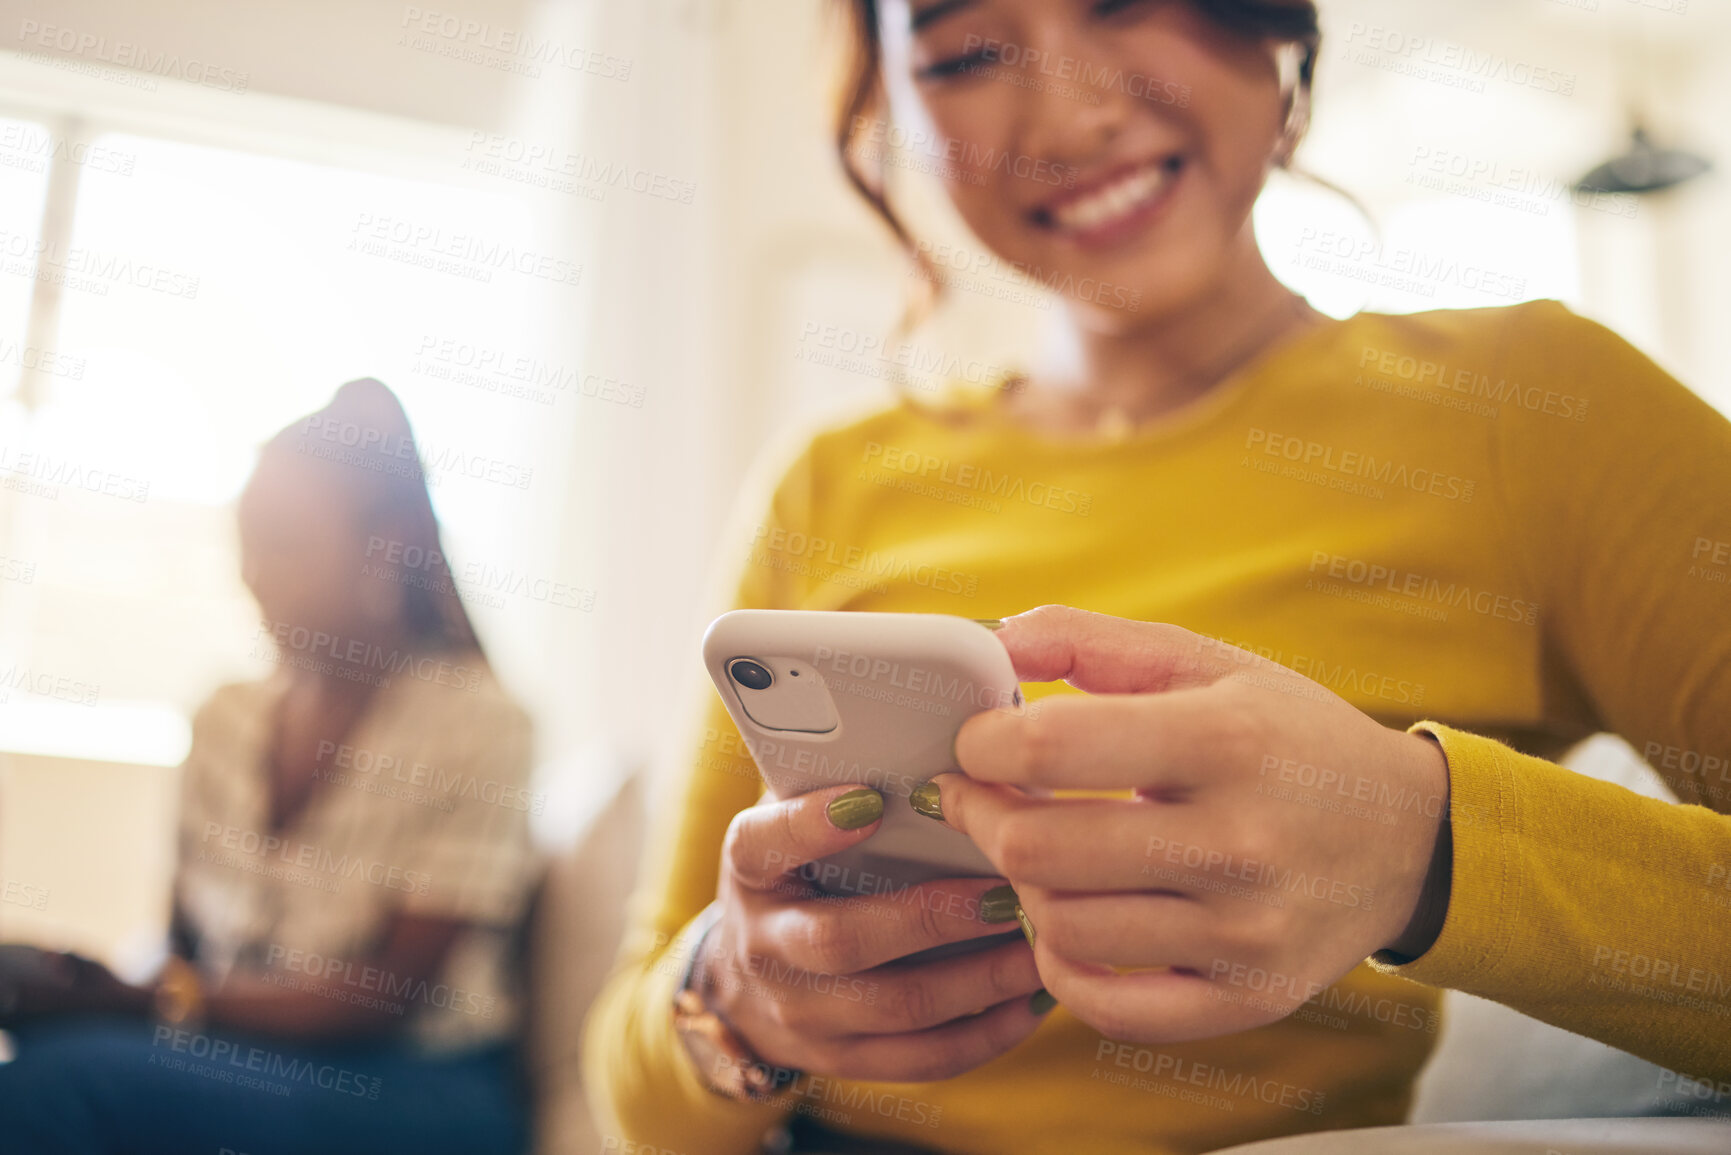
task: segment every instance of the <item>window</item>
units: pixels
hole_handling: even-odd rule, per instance
[[[1376,226],[1339,194],[1283,176],[1271,182],[1255,209],[1258,238],[1274,272],[1321,311],[1342,319],[1363,310],[1401,314],[1437,309],[1498,307],[1547,297],[1578,303],[1581,286],[1573,207],[1566,189],[1557,184],[1552,193],[1508,197],[1501,204],[1449,193],[1420,193],[1376,209]]]
[[[530,327],[577,305],[582,264],[539,237],[534,218],[508,190],[392,176],[162,138],[0,123],[0,155],[21,159],[0,171],[0,221],[7,263],[0,284],[0,354],[8,390],[0,441],[9,489],[0,494],[0,555],[16,571],[0,604],[0,671],[15,671],[0,717],[12,749],[172,764],[182,755],[185,713],[219,681],[262,676],[254,607],[239,579],[231,509],[262,441],[356,376],[377,376],[397,391],[410,415],[460,582],[465,558],[482,560],[478,575],[531,565],[554,552],[541,526],[562,484],[550,443],[582,386],[538,347]],[[477,593],[470,606],[490,644],[536,633],[535,609]],[[21,379],[27,332],[39,332],[62,358]]]
[[[57,141],[43,124],[0,118],[0,398],[10,397],[17,389],[24,367],[38,365],[42,350],[27,349],[26,325],[35,282],[42,218],[50,165]]]

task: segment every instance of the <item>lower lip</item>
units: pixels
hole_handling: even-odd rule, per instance
[[[1100,249],[1120,246],[1148,228],[1164,213],[1190,169],[1187,164],[1170,176],[1158,195],[1142,203],[1126,215],[1091,229],[1058,228],[1057,235],[1063,240],[1085,249]]]

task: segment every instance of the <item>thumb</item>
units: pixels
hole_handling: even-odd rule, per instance
[[[739,882],[754,889],[768,889],[784,874],[855,845],[876,832],[883,813],[883,797],[878,791],[858,786],[837,786],[778,801],[770,797],[733,815],[722,852]]]
[[[1031,682],[1064,681],[1082,691],[1095,694],[1152,693],[1210,685],[1245,662],[1258,662],[1254,655],[1171,624],[1128,620],[1059,605],[1046,605],[1005,620],[996,635],[1009,653],[1019,678]]]

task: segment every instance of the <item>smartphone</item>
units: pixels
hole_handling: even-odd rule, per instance
[[[874,893],[939,878],[996,876],[996,870],[968,837],[913,810],[908,800],[913,789],[935,775],[954,770],[953,743],[961,724],[976,712],[1023,703],[1010,657],[987,625],[968,618],[937,614],[743,610],[722,615],[709,625],[704,641],[705,664],[771,795],[781,800],[828,786],[858,784],[879,790],[885,798],[885,818],[871,838],[800,872],[821,889],[836,893]]]

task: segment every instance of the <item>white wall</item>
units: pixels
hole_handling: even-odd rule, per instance
[[[466,127],[501,128],[507,123],[514,74],[500,69],[471,67],[455,57],[404,43],[412,35],[450,51],[481,38],[479,28],[467,38],[423,31],[427,13],[449,13],[492,25],[493,35],[534,29],[535,0],[487,0],[479,4],[400,3],[395,0],[153,0],[144,4],[119,0],[8,0],[0,5],[0,44],[9,50],[93,63],[137,61],[133,69],[183,77],[195,61],[219,73],[211,85],[220,91],[268,93]],[[179,66],[161,63],[164,56],[182,61]]]
[[[1716,173],[1672,192],[1641,199],[1633,220],[1597,210],[1573,212],[1581,263],[1581,291],[1570,304],[1623,333],[1724,409],[1731,410],[1731,350],[1715,338],[1717,320],[1731,310],[1731,271],[1723,257],[1731,248],[1731,75],[1731,4],[1701,0],[1460,0],[1444,5],[1415,0],[1323,0],[1326,46],[1318,84],[1319,118],[1304,159],[1375,206],[1411,192],[1406,183],[1417,150],[1429,149],[1571,180],[1626,148],[1632,109],[1639,106],[1656,138],[1718,159]],[[1575,91],[1563,96],[1490,78],[1482,95],[1400,75],[1344,58],[1348,48],[1393,44],[1401,36],[1460,46],[1518,67],[1540,67],[1569,78]],[[1400,53],[1383,51],[1377,57],[1392,62]]]
[[[684,739],[677,723],[705,690],[695,657],[710,576],[743,475],[779,430],[888,393],[882,380],[801,362],[810,325],[884,336],[900,308],[906,273],[878,225],[845,189],[829,151],[830,38],[823,4],[802,0],[468,0],[455,15],[630,62],[624,82],[553,67],[534,77],[502,70],[498,51],[477,64],[398,44],[414,6],[379,0],[191,0],[143,5],[123,0],[0,0],[0,46],[18,50],[20,31],[51,25],[103,38],[104,47],[57,52],[63,63],[88,63],[122,40],[247,73],[247,95],[191,90],[162,76],[154,94],[32,63],[0,58],[0,88],[15,102],[102,90],[118,114],[231,144],[256,131],[281,147],[337,161],[391,155],[399,170],[455,181],[469,134],[488,130],[585,151],[697,183],[689,206],[625,194],[597,204],[551,195],[532,202],[541,230],[584,253],[590,270],[580,299],[536,306],[547,355],[576,358],[648,388],[641,411],[559,410],[540,435],[561,469],[560,486],[529,514],[534,529],[501,542],[479,532],[470,548],[581,576],[598,590],[596,613],[545,620],[479,615],[507,678],[537,713],[547,758],[571,763],[599,745],[670,767]],[[1581,213],[1579,308],[1613,323],[1722,405],[1731,405],[1731,349],[1717,339],[1717,321],[1731,310],[1727,176],[1731,153],[1731,6],[1694,0],[1682,16],[1629,0],[1495,0],[1323,0],[1328,39],[1307,163],[1380,209],[1402,201],[1416,148],[1461,150],[1571,178],[1622,146],[1625,68],[1649,84],[1656,131],[1721,159],[1720,173],[1676,194],[1643,202],[1634,222]],[[1472,96],[1342,58],[1371,25],[1431,37],[1572,75],[1576,93],[1567,97],[1502,84]],[[993,366],[1028,360],[1049,314],[961,292],[916,340]],[[933,188],[898,173],[916,228],[938,240],[962,239]]]

